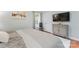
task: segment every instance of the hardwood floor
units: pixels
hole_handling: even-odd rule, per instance
[[[73,40],[71,40],[70,47],[71,48],[79,48],[79,41]]]

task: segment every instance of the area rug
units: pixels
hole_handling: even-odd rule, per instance
[[[22,37],[16,32],[15,31],[13,32],[8,32],[8,33],[10,37],[8,42],[6,43],[0,43],[0,48],[26,48],[25,44]]]

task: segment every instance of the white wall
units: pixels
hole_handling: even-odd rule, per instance
[[[50,12],[43,12],[42,15],[42,19],[43,23],[44,31],[52,32],[52,13]]]
[[[71,36],[69,37],[76,39],[74,40],[79,40],[79,11],[71,11],[71,17],[70,26],[71,30],[70,28],[70,34]]]
[[[70,22],[65,22],[62,24],[69,24],[69,37],[74,39],[74,38],[78,40],[79,40],[79,11],[71,11],[70,14]],[[52,23],[55,23],[51,21],[53,20],[52,15],[58,13],[65,12],[67,11],[44,11],[46,12],[42,12],[42,16],[43,14],[42,18],[43,22],[44,30],[49,32],[53,32],[52,25]]]
[[[23,18],[23,20],[18,20],[18,18],[11,16],[11,11],[4,11],[0,12],[0,30],[10,31],[15,30],[21,29],[24,28],[28,28],[28,27],[32,28],[33,24],[33,15],[31,11],[28,11],[27,13],[27,17]]]

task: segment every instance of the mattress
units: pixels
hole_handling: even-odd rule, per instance
[[[24,41],[25,42],[27,47],[30,48],[64,48],[64,46],[62,42],[58,37],[48,33],[43,32],[38,30],[32,29],[24,29],[16,31],[19,33],[17,34],[19,34],[23,37]]]

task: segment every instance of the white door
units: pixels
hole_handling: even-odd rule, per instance
[[[35,12],[34,15],[35,19],[34,17],[35,23],[34,21],[35,25],[34,23],[35,26],[35,29],[39,29],[39,25],[41,21],[41,17],[39,12]]]

